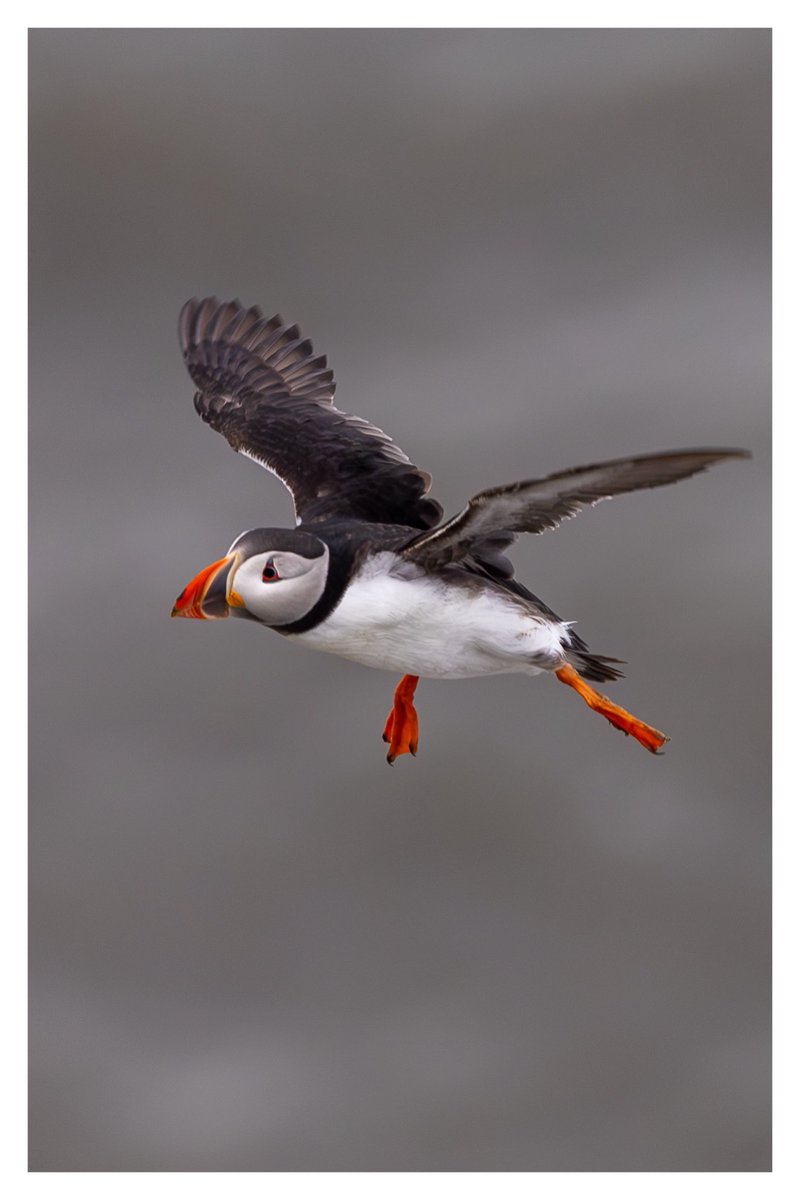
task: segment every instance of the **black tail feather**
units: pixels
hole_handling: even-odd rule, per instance
[[[570,631],[570,643],[566,655],[567,659],[583,678],[595,682],[610,682],[624,677],[624,673],[611,664],[624,664],[624,660],[612,657],[592,653],[582,638],[573,631]]]

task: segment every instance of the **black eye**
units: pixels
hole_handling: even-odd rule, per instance
[[[267,562],[264,567],[262,574],[262,581],[267,582],[272,582],[278,580],[280,577],[277,570],[272,562]]]

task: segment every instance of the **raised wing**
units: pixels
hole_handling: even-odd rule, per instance
[[[214,297],[189,300],[180,313],[179,338],[187,368],[198,389],[193,402],[202,419],[225,436],[232,447],[277,475],[293,495],[297,523],[341,517],[428,529],[442,518],[441,506],[427,495],[431,476],[417,468],[383,431],[363,419],[342,412],[332,405],[336,382],[324,356],[314,357],[311,341],[303,338],[297,326],[286,324],[279,315],[266,319],[256,307],[246,309],[236,300],[224,303]]]
[[[484,491],[472,498],[462,512],[441,526],[412,540],[402,551],[403,556],[426,565],[443,565],[466,558],[488,538],[505,538],[508,545],[516,533],[541,533],[578,514],[582,509],[614,496],[641,489],[663,486],[691,476],[724,459],[752,457],[748,451],[733,449],[696,449],[622,459],[563,471],[541,479],[520,482]]]

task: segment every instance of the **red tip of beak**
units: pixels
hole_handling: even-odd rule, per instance
[[[232,560],[232,556],[227,556],[207,567],[191,580],[176,601],[171,613],[171,617],[179,617],[197,619],[210,619],[221,616],[227,616],[227,611],[211,613],[203,610],[203,602],[218,572],[224,567],[230,567]]]

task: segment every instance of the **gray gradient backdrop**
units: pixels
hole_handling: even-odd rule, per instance
[[[769,1165],[769,33],[765,31],[35,31],[31,41],[32,1167],[37,1170],[766,1170]],[[341,406],[374,419],[435,477],[435,493],[452,513],[477,489],[605,457],[703,444],[747,445],[756,456],[670,489],[614,501],[517,548],[518,574],[599,650],[630,663],[613,697],[673,735],[666,757],[651,758],[548,677],[421,684],[421,753],[388,769],[379,737],[395,678],[302,650],[244,623],[169,622],[177,591],[247,526],[289,523],[291,504],[277,481],[235,454],[195,416],[174,330],[182,301],[213,291],[296,319],[336,368]]]

